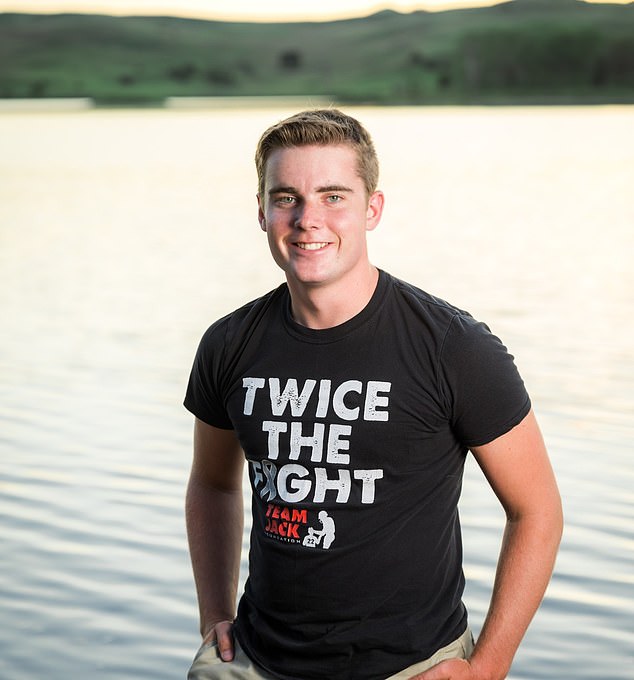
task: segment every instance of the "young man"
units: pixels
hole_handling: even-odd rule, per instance
[[[215,323],[201,339],[184,403],[195,416],[194,458],[187,496],[187,526],[200,610],[203,644],[189,672],[190,680],[225,678],[368,680],[415,677],[420,680],[490,680],[504,678],[550,578],[562,528],[560,500],[548,457],[520,376],[502,342],[468,314],[376,268],[369,261],[365,234],[379,224],[385,199],[377,188],[378,164],[370,136],[357,121],[335,110],[301,112],[264,132],[257,149],[259,221],[276,262],[285,273],[286,284]],[[508,516],[490,610],[474,648],[461,595],[464,586],[458,504],[464,461],[471,449]],[[242,470],[247,459],[254,507],[247,584],[235,612],[242,533]]]

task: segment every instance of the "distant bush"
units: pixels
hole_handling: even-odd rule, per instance
[[[405,69],[410,71],[410,79],[413,79],[415,71],[421,75],[417,76],[422,80],[426,74],[428,77],[428,82],[432,82],[434,91],[449,89],[452,83],[451,64],[451,60],[445,57],[433,56],[429,56],[418,51],[414,51],[409,54],[406,60]],[[429,94],[428,87],[427,94]]]
[[[30,83],[29,89],[28,96],[34,98],[41,98],[46,96],[47,90],[49,86],[48,80],[41,78],[43,79],[38,79]]]
[[[209,84],[224,86],[230,86],[235,84],[236,78],[234,74],[226,70],[215,68],[210,68],[205,73],[205,78]]]
[[[282,69],[289,70],[296,70],[301,67],[302,63],[302,56],[300,52],[296,50],[287,50],[289,51],[282,52],[279,56],[279,64]]]
[[[170,79],[180,82],[188,82],[197,74],[197,67],[190,63],[184,63],[169,69],[168,74]]]
[[[118,76],[117,82],[125,87],[128,87],[136,83],[136,78],[130,74],[126,73]]]

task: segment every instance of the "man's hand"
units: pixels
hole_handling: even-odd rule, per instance
[[[478,680],[472,667],[468,661],[463,659],[450,659],[439,663],[430,669],[412,677],[411,680]]]
[[[224,661],[232,661],[234,657],[234,647],[232,630],[234,622],[225,620],[216,623],[205,636],[203,639],[203,644],[209,644],[216,641],[221,659]]]

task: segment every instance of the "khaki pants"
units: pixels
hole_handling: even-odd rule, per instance
[[[387,680],[406,680],[436,665],[442,661],[449,659],[456,658],[466,659],[470,657],[474,646],[473,637],[470,629],[468,626],[464,633],[452,643],[440,649],[427,659],[421,662],[415,664],[389,677]]]
[[[275,677],[255,666],[235,640],[235,656],[233,662],[223,662],[219,657],[216,642],[202,646],[196,656],[188,673],[187,680],[275,680]],[[463,634],[453,642],[437,651],[434,655],[391,676],[387,680],[406,680],[428,669],[444,660],[452,658],[468,658],[473,650],[473,637],[468,627]]]

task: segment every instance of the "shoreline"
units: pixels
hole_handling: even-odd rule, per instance
[[[465,100],[453,99],[440,99],[414,103],[408,102],[339,101],[332,97],[321,95],[265,96],[254,96],[189,96],[179,97],[171,96],[156,100],[119,100],[105,101],[90,97],[28,98],[0,98],[0,113],[41,113],[118,109],[160,109],[178,111],[205,110],[248,109],[283,107],[308,108],[337,106],[342,107],[413,107],[427,108],[436,107],[549,107],[553,106],[566,107],[585,106],[589,107],[626,106],[634,106],[634,97],[599,98],[595,97],[516,97],[512,98],[498,97]]]

